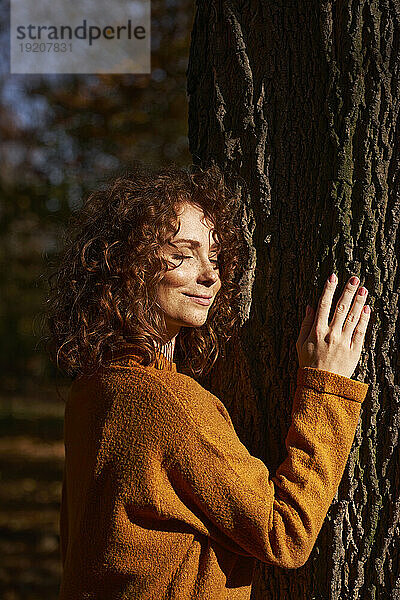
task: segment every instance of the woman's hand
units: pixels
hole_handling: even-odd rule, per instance
[[[358,288],[359,280],[352,284],[352,277],[347,283],[337,304],[334,315],[330,324],[328,322],[332,301],[337,283],[337,277],[334,282],[327,281],[323,292],[320,298],[315,316],[313,310],[304,318],[296,345],[300,367],[311,367],[332,372],[350,378],[354,371],[359,360],[370,316],[370,308],[365,307],[369,312],[365,312],[364,305],[368,292],[367,288],[360,287],[354,299],[349,313],[350,304]],[[359,293],[365,291],[364,295]]]

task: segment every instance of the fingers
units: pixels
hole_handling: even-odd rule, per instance
[[[337,279],[335,275],[335,282],[330,282],[329,278],[326,282],[323,292],[320,298],[315,316],[315,326],[316,330],[325,330],[328,326],[328,321],[332,303],[332,301],[336,288],[337,283]]]
[[[353,334],[350,346],[350,348],[359,352],[361,349],[364,342],[365,335],[366,331],[369,321],[371,312],[370,311],[370,307],[366,305],[363,309],[359,320]],[[368,312],[364,311],[368,308]]]
[[[359,281],[358,277],[352,277],[347,283],[341,296],[336,306],[335,312],[330,325],[331,330],[341,334],[344,322],[347,316],[350,306],[358,287]],[[358,318],[365,301],[362,295],[357,294],[359,299],[356,298],[353,305],[353,311],[349,317],[350,321],[353,323],[358,312]]]
[[[356,326],[359,320],[363,310],[368,294],[368,290],[364,287],[360,287],[357,292],[354,299],[351,309],[346,318],[343,327],[343,334],[349,337],[351,337]]]

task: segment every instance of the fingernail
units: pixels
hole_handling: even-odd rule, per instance
[[[329,279],[329,280],[331,283],[335,283],[336,281],[336,275],[333,273],[332,273]]]
[[[353,285],[355,285],[359,283],[359,279],[358,278],[354,276],[354,277],[351,278],[350,283]]]

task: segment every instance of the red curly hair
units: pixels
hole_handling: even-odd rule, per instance
[[[171,266],[157,251],[177,233],[177,209],[182,202],[189,202],[200,207],[206,216],[211,218],[214,228],[213,236],[219,247],[219,270],[221,288],[204,324],[199,327],[182,327],[176,339],[175,354],[195,377],[209,372],[215,362],[224,343],[236,334],[239,317],[239,282],[248,259],[248,250],[240,226],[240,198],[227,185],[222,172],[215,164],[205,170],[198,167],[180,168],[174,165],[155,169],[137,161],[122,175],[115,177],[102,189],[90,193],[83,205],[71,218],[65,237],[65,246],[48,278],[49,288],[45,318],[48,330],[46,340],[48,354],[58,368],[73,377],[91,373],[106,364],[107,356],[127,343],[135,345],[143,356],[143,365],[152,363],[166,333],[165,319],[155,305],[157,285]]]

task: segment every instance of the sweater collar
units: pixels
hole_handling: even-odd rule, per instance
[[[154,363],[155,368],[162,370],[169,370],[175,372],[177,372],[176,363],[172,361],[171,361],[160,351],[156,351],[156,358],[155,365]]]
[[[141,365],[143,358],[138,351],[136,346],[132,344],[126,344],[119,349],[112,352],[110,360],[112,362],[117,362],[119,365],[133,360]],[[162,370],[168,370],[173,372],[177,372],[176,363],[168,359],[160,350],[156,350],[156,359],[147,366]]]

